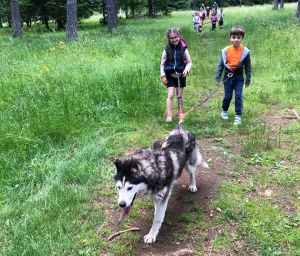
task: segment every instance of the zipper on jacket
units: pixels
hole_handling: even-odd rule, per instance
[[[176,67],[176,52],[177,50],[175,48],[174,55],[174,71]],[[175,45],[175,47],[176,47],[176,46]]]

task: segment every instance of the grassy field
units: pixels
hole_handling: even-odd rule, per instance
[[[117,33],[109,34],[105,28],[99,26],[98,17],[82,23],[78,26],[78,42],[67,43],[65,32],[47,33],[40,23],[23,30],[23,39],[13,39],[10,28],[0,29],[1,64],[0,69],[0,223],[0,255],[104,255],[133,255],[132,247],[128,245],[136,240],[141,244],[143,239],[133,236],[118,240],[112,245],[100,238],[97,229],[106,221],[105,206],[90,203],[105,195],[110,198],[109,207],[118,209],[112,176],[114,172],[113,159],[130,150],[149,145],[155,140],[164,137],[175,125],[165,123],[166,88],[161,84],[159,69],[161,54],[166,41],[165,32],[168,28],[175,26],[180,28],[188,46],[193,63],[185,93],[184,113],[206,97],[215,87],[214,77],[219,58],[220,50],[229,44],[229,29],[238,24],[245,27],[246,35],[243,44],[251,50],[252,62],[252,79],[250,87],[244,90],[244,110],[242,126],[236,127],[220,118],[222,93],[218,92],[205,103],[205,112],[201,106],[184,119],[184,127],[194,132],[197,138],[221,138],[240,137],[241,154],[233,157],[235,174],[230,182],[224,181],[220,187],[218,198],[210,204],[219,212],[217,220],[219,225],[230,223],[239,231],[234,238],[224,232],[214,239],[213,251],[217,256],[222,244],[234,255],[233,240],[247,240],[244,253],[255,251],[255,255],[300,255],[300,172],[299,168],[300,146],[300,122],[293,119],[288,126],[281,125],[279,131],[264,124],[266,116],[276,116],[291,115],[291,109],[296,109],[300,114],[300,43],[299,23],[293,19],[297,4],[286,4],[284,10],[272,10],[271,6],[262,6],[225,9],[224,28],[212,33],[208,22],[201,37],[195,34],[192,27],[192,11],[172,13],[170,17],[152,19],[121,21]],[[271,200],[248,195],[262,187],[276,192]],[[100,235],[109,237],[114,231],[102,227]],[[232,120],[234,114],[232,105],[229,114]]]

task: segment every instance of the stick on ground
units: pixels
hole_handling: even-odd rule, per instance
[[[297,119],[300,119],[300,118],[296,110],[294,109],[292,109],[292,113],[296,116]]]
[[[115,233],[108,238],[108,242],[109,241],[116,236],[126,232],[133,231],[140,231],[140,229],[138,228],[132,228],[125,230],[117,232],[118,233]]]
[[[280,118],[285,119],[297,119],[297,117],[295,116],[283,116]]]

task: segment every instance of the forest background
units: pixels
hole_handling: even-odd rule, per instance
[[[0,29],[5,25],[11,26],[12,24],[11,6],[19,6],[20,17],[22,24],[25,23],[29,27],[35,22],[39,21],[45,23],[45,29],[50,30],[49,23],[51,21],[55,21],[57,25],[54,29],[59,30],[63,30],[67,20],[66,12],[68,5],[76,4],[77,10],[77,17],[78,21],[82,21],[92,16],[95,11],[103,16],[99,19],[102,24],[107,24],[107,14],[108,4],[115,6],[116,15],[121,9],[124,13],[126,19],[132,18],[151,17],[165,15],[169,15],[172,11],[193,10],[199,9],[200,5],[203,4],[212,8],[213,1],[208,1],[192,0],[188,1],[178,0],[168,0],[164,1],[160,0],[152,1],[154,0],[121,0],[117,1],[109,0],[79,0],[75,1],[65,0],[0,0]],[[283,1],[273,0],[219,0],[217,2],[220,7],[238,6],[242,5],[247,6],[268,4],[272,4],[274,1],[274,7],[277,8],[280,1],[280,7],[283,8],[284,3],[291,3],[296,1],[289,0]]]

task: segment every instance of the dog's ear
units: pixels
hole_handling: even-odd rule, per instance
[[[135,165],[131,167],[131,172],[139,174],[143,173],[142,172],[141,168],[139,164],[135,164]]]
[[[114,162],[115,165],[117,169],[117,172],[120,168],[121,170],[122,162],[122,161],[118,159],[117,158]]]

